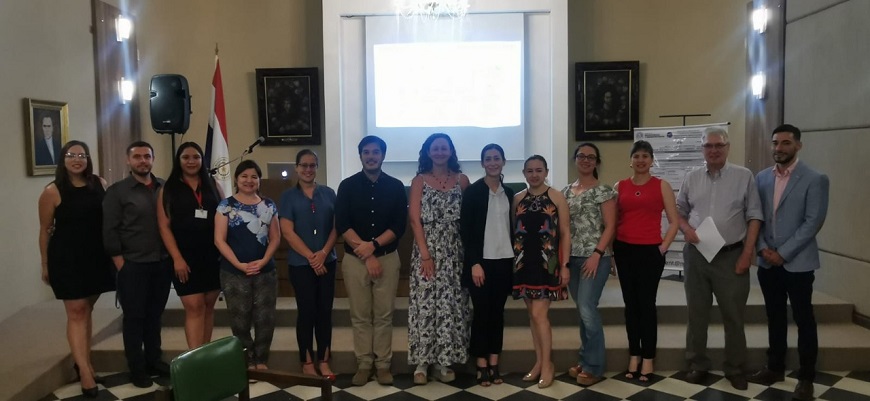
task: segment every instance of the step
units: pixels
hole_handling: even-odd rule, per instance
[[[658,319],[661,324],[683,324],[688,320],[683,282],[665,279],[660,282],[658,294]],[[852,323],[853,305],[824,293],[816,292],[813,297],[816,317],[819,324],[830,323]],[[618,279],[612,276],[607,282],[600,301],[599,308],[605,325],[624,324],[624,305]],[[552,303],[549,316],[553,326],[577,326],[578,318],[575,303],[571,300]],[[745,319],[746,323],[767,323],[762,294],[759,288],[752,286],[748,300]],[[527,327],[529,323],[524,301],[509,299],[506,305],[505,323],[506,327]],[[296,299],[289,297],[280,297],[277,306],[277,327],[294,327],[297,316]],[[184,312],[180,300],[172,291],[163,319],[164,327],[184,327]],[[350,326],[349,305],[347,298],[335,298],[333,310],[333,326],[338,327]],[[393,320],[395,326],[405,326],[408,320],[408,297],[398,297],[395,302],[395,310]],[[230,321],[225,302],[219,301],[216,307],[215,322],[216,326],[229,326]],[[715,307],[711,317],[711,323],[721,323],[721,315]]]
[[[818,369],[826,371],[847,371],[867,368],[865,361],[870,360],[870,331],[854,324],[819,324],[819,352]],[[505,341],[501,362],[502,372],[523,372],[533,365],[535,356],[528,327],[507,327],[505,331]],[[656,365],[658,370],[684,370],[685,326],[680,324],[664,324],[659,326]],[[300,371],[298,348],[293,327],[278,327],[275,332],[270,361],[270,368],[294,371]],[[577,327],[553,327],[553,360],[560,371],[576,363],[579,336]],[[117,333],[94,346],[92,358],[99,371],[126,371],[121,333]],[[332,369],[338,373],[354,373],[356,366],[354,354],[352,328],[337,327],[333,330]],[[628,360],[627,341],[623,325],[605,325],[607,367],[608,371],[618,371]],[[745,327],[748,350],[746,368],[755,368],[764,364],[767,345],[767,327],[762,324],[750,324]],[[393,332],[393,371],[409,373],[414,369],[407,364],[408,337],[406,327],[394,327]],[[163,330],[163,348],[167,361],[187,349],[183,329],[172,327]],[[716,369],[720,369],[724,350],[724,329],[720,324],[710,325],[708,343],[710,356]],[[788,369],[795,369],[798,364],[796,352],[797,329],[792,324],[789,328],[789,350],[787,362]],[[232,334],[227,327],[216,327],[213,338],[220,338]],[[471,363],[465,368],[471,372]]]

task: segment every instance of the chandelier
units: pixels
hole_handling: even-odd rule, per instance
[[[433,20],[437,19],[442,16],[453,18],[463,18],[467,13],[469,6],[468,0],[394,0],[397,15],[409,18],[421,18]]]

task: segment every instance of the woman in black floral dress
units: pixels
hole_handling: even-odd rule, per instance
[[[468,179],[460,170],[454,146],[448,135],[441,133],[431,135],[424,143],[420,151],[418,173],[412,181],[409,204],[409,221],[415,237],[411,260],[409,312],[409,364],[416,366],[414,377],[414,384],[426,384],[428,380],[428,366],[435,365],[432,376],[439,381],[448,382],[456,378],[449,365],[466,362],[468,354],[470,310],[467,290],[462,287],[463,255],[459,232],[459,220],[463,190],[469,185]]]
[[[523,172],[529,187],[514,197],[514,250],[517,255],[514,263],[513,294],[514,299],[524,299],[528,310],[536,357],[536,363],[530,372],[522,378],[525,382],[539,380],[538,387],[545,388],[551,385],[556,372],[551,359],[552,336],[548,313],[550,302],[566,298],[565,286],[569,283],[568,262],[570,255],[569,209],[563,194],[545,183],[548,172],[546,160],[542,156],[534,155],[526,159]]]

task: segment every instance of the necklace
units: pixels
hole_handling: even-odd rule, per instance
[[[442,190],[446,190],[447,188],[447,184],[450,180],[452,176],[452,174],[448,174],[447,176],[442,179],[442,178],[432,174],[433,179],[435,180],[437,184]]]

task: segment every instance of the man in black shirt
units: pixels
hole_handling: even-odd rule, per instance
[[[135,386],[145,388],[153,386],[151,375],[169,376],[168,365],[161,360],[161,317],[167,301],[170,288],[171,270],[158,229],[156,211],[157,192],[164,182],[151,173],[153,162],[153,147],[145,142],[139,141],[131,144],[127,150],[127,163],[131,170],[131,175],[107,188],[103,203],[103,235],[105,251],[111,256],[117,270],[117,294],[123,310],[123,337],[125,352],[132,382]]]
[[[404,234],[407,218],[407,198],[404,186],[400,181],[382,172],[381,167],[386,151],[386,144],[380,137],[366,135],[359,144],[358,149],[363,167],[362,171],[342,181],[338,189],[335,210],[335,223],[337,231],[343,235],[345,240],[345,254],[341,267],[350,305],[350,312],[354,337],[354,349],[359,369],[352,379],[352,385],[361,386],[367,383],[375,367],[377,381],[381,384],[392,384],[393,380],[390,370],[392,351],[392,318],[401,262],[396,251],[399,238]]]

